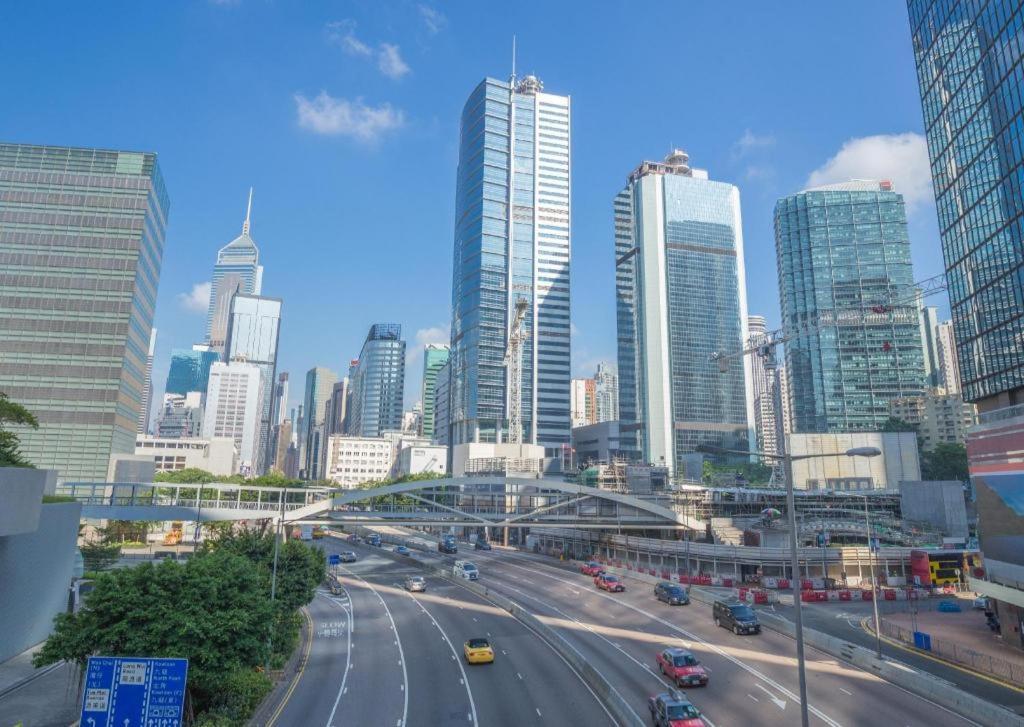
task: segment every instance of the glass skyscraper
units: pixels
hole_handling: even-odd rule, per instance
[[[62,480],[105,480],[111,453],[133,454],[143,395],[146,367],[170,201],[154,153],[0,143],[0,389],[38,418],[39,430],[18,430],[24,455],[38,467],[57,469]]]
[[[165,386],[165,394],[176,394],[183,395],[191,391],[205,392],[208,384],[210,367],[220,359],[219,354],[208,347],[202,346],[195,346],[191,349],[172,349],[169,368]]]
[[[218,251],[217,260],[213,270],[207,322],[207,341],[214,351],[223,352],[228,333],[232,297],[237,293],[259,296],[261,292],[263,269],[259,264],[259,251],[250,234],[250,224],[252,193],[250,189],[247,211],[240,235]]]
[[[449,359],[450,350],[448,346],[436,344],[427,344],[424,350],[424,360],[422,386],[422,419],[421,436],[432,439],[434,432],[434,424],[436,388],[438,371],[446,364]]]
[[[547,456],[558,456],[570,441],[570,98],[546,93],[540,81],[529,75],[520,81],[483,80],[470,95],[461,118],[454,243],[451,344],[451,443],[507,441],[509,412],[507,370],[504,361],[509,329],[518,299],[529,302],[523,326],[521,396],[522,442],[545,446]]]
[[[358,360],[350,370],[351,401],[348,416],[347,435],[359,437],[378,437],[386,430],[400,431],[402,427],[403,400],[405,373],[405,342],[401,337],[401,326],[397,324],[374,324],[369,331]]]
[[[620,435],[621,448],[646,462],[669,467],[674,472],[684,473],[687,457],[700,444],[747,450],[751,445],[752,399],[748,356],[729,359],[723,372],[713,354],[741,350],[747,338],[747,311],[739,189],[730,184],[709,180],[706,170],[690,169],[686,153],[676,150],[663,163],[645,162],[634,171],[614,202]]]
[[[922,395],[925,385],[924,363],[904,201],[888,182],[858,180],[806,190],[778,200],[774,215],[782,326],[789,336],[785,352],[789,381],[793,432],[804,433],[878,431],[888,418],[891,399]]]
[[[336,373],[324,367],[314,367],[307,371],[305,382],[303,431],[299,433],[304,442],[302,468],[306,479],[316,479],[317,473],[323,452],[322,447],[324,436],[327,432],[325,427],[334,386],[339,379]]]

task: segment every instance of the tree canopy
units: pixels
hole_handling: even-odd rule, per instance
[[[22,455],[20,448],[20,440],[16,433],[7,428],[11,425],[24,426],[34,429],[38,429],[38,422],[35,416],[23,406],[10,400],[6,393],[0,392],[0,467],[31,467],[35,466]]]
[[[965,445],[958,443],[939,443],[932,450],[920,452],[922,477],[925,480],[954,480],[965,482],[969,479],[968,459]]]

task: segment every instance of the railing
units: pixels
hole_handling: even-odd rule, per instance
[[[134,497],[128,496],[75,496],[76,501],[84,505],[99,506],[121,506],[144,507],[152,506],[215,509],[247,510],[273,512],[282,510],[280,502],[262,501],[213,500],[207,499],[200,500],[166,496],[147,496],[143,495]],[[307,503],[285,503],[285,510],[290,511],[305,507]]]
[[[1024,684],[1024,664],[1016,663],[976,651],[956,642],[931,638],[930,643],[931,647],[930,652],[950,661],[969,667],[976,671],[996,677],[1015,684]],[[881,618],[881,629],[883,634],[915,647],[913,631]]]

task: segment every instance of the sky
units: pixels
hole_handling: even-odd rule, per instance
[[[468,94],[486,76],[508,78],[516,35],[519,74],[538,74],[547,91],[572,97],[572,374],[591,377],[599,360],[615,361],[612,199],[641,160],[663,158],[673,145],[689,152],[691,164],[740,187],[749,310],[780,324],[772,216],[776,199],[811,185],[857,178],[890,178],[907,201],[916,280],[943,272],[905,4],[896,0],[832,2],[558,2],[201,0],[83,3],[39,1],[0,5],[0,59],[5,70],[0,106],[0,141],[156,151],[171,201],[155,324],[159,331],[153,377],[158,402],[172,347],[188,347],[204,337],[207,290],[217,250],[240,233],[249,187],[254,187],[252,230],[264,264],[263,294],[284,299],[278,370],[290,372],[292,404],[299,402],[305,370],[322,365],[344,374],[374,322],[400,322],[408,345],[406,408],[419,398],[423,344],[448,340],[459,116]],[[930,300],[948,315],[946,295]]]

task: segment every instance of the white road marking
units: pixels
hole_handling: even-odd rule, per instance
[[[754,685],[760,689],[767,694],[773,703],[782,710],[785,710],[787,702],[777,697],[761,684],[758,683]]]
[[[341,683],[329,717],[327,721],[327,727],[331,727],[338,705],[343,694],[347,693],[347,688],[346,683],[348,674],[352,667],[351,656],[351,650],[352,634],[354,631],[354,608],[350,609],[342,609],[347,613],[348,627],[348,634],[346,654],[346,665]]]
[[[457,653],[451,641],[432,614],[424,607],[424,611],[441,632],[443,638],[447,644],[451,652],[451,657],[458,665],[462,678],[461,682],[465,687],[471,710],[468,717],[473,724],[477,724],[477,716],[471,688],[462,662],[457,657]],[[406,594],[413,600],[418,602],[412,594],[411,593]]]
[[[536,712],[539,715],[537,716],[542,716],[541,712],[539,708],[535,708]]]
[[[849,691],[841,687],[839,687],[839,690],[844,693],[850,696],[852,696],[852,692]]]
[[[756,697],[748,693],[747,696],[751,699],[756,702],[759,702],[759,699]]]
[[[521,680],[523,679],[522,674],[518,672],[517,673],[517,677]]]

